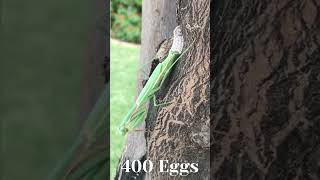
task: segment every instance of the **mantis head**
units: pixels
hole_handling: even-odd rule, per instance
[[[127,133],[129,130],[130,125],[132,121],[132,114],[134,110],[134,107],[132,107],[122,120],[120,126],[118,128],[119,132],[123,135],[127,134]]]
[[[120,126],[122,127],[119,127],[119,130],[122,135],[126,135],[127,134],[129,130],[124,126]]]

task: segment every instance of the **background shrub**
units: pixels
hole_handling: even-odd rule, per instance
[[[111,16],[111,37],[125,41],[130,42],[136,43],[140,43],[141,20],[142,1],[143,0],[112,0],[110,4]]]

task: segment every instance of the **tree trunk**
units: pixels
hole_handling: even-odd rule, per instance
[[[213,53],[211,91],[211,130],[212,134],[211,159],[211,176],[216,180],[233,180],[237,179],[256,180],[313,180],[320,179],[320,79],[320,24],[319,20],[320,2],[315,0],[302,0],[298,1],[286,0],[279,1],[275,0],[268,1],[254,0],[217,0],[214,5],[213,16]]]
[[[209,129],[210,120],[209,97],[209,79],[210,75],[209,70],[210,47],[209,45],[210,39],[209,34],[210,30],[209,23],[209,10],[210,4],[209,0],[193,0],[191,1],[177,1],[178,24],[181,25],[185,42],[185,49],[191,46],[180,59],[173,69],[160,91],[156,94],[157,100],[171,102],[169,105],[157,107],[150,105],[148,116],[146,119],[147,127],[147,159],[150,159],[154,164],[153,171],[149,174],[148,179],[156,180],[173,179],[209,179],[209,143],[210,138]],[[199,172],[195,173],[191,173],[187,176],[172,176],[168,173],[160,172],[159,166],[160,160],[168,160],[169,163],[198,163]]]
[[[158,46],[162,41],[171,37],[172,33],[174,29],[177,25],[176,20],[176,6],[175,1],[169,0],[143,0],[142,19],[142,24],[141,41],[140,64],[143,68],[142,70],[148,73],[151,66],[143,66],[144,65],[150,63],[156,52]],[[144,74],[140,72],[138,74],[138,81],[137,85],[138,93],[142,89],[142,85],[141,81],[146,78]]]

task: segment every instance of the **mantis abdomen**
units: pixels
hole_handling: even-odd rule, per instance
[[[122,134],[125,134],[140,124],[144,119],[146,115],[146,110],[147,112],[146,105],[147,101],[154,97],[156,92],[160,89],[164,81],[179,58],[180,54],[182,53],[183,43],[183,38],[180,26],[177,26],[174,31],[173,44],[169,52],[167,57],[165,58],[163,62],[159,63],[149,78],[146,84],[143,88],[134,104],[124,118],[121,123],[119,129]]]

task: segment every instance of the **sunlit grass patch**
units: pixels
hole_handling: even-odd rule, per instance
[[[110,131],[111,139],[110,150],[111,161],[110,163],[111,179],[114,178],[120,155],[121,155],[124,138],[118,131],[118,126],[123,117],[126,112],[134,102],[134,97],[136,93],[136,82],[137,74],[139,59],[139,54],[140,50],[138,46],[129,46],[125,44],[117,43],[111,40],[110,67],[110,100],[111,104],[110,109],[110,125],[111,123]]]

